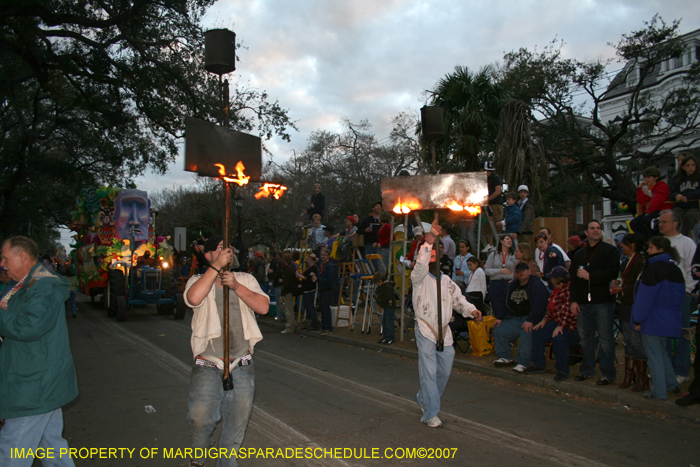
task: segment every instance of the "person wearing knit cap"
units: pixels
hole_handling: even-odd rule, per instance
[[[578,235],[573,235],[567,239],[568,255],[571,258],[573,258],[577,251],[578,251],[585,246],[585,244]]]
[[[254,314],[267,315],[269,308],[269,297],[250,274],[228,271],[235,255],[231,248],[224,248],[222,235],[208,238],[204,246],[204,257],[210,266],[203,274],[191,276],[186,285],[184,295],[185,303],[193,309],[191,347],[193,355],[189,394],[188,422],[193,451],[196,457],[190,460],[192,466],[203,466],[206,460],[203,453],[215,442],[219,448],[238,451],[243,441],[252,409],[255,390],[255,374],[253,357],[254,346],[263,339]],[[221,384],[225,365],[229,365],[233,389],[224,391]],[[224,301],[223,286],[229,287],[228,329],[223,329],[224,315]],[[228,361],[224,361],[224,333],[230,333]],[[221,429],[218,441],[211,438],[220,419]]]

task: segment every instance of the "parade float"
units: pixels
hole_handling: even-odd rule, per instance
[[[155,236],[155,211],[151,208],[147,193],[132,187],[123,189],[111,186],[84,187],[78,197],[69,227],[74,232],[71,256],[80,284],[81,292],[90,296],[93,302],[100,295],[103,306],[107,308],[110,316],[116,316],[118,321],[125,321],[128,306],[156,304],[159,314],[172,314],[178,319],[183,319],[186,309],[182,295],[177,293],[177,287],[172,269],[172,248],[165,238]]]

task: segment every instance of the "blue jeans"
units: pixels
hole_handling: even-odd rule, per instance
[[[676,375],[681,376],[688,377],[691,364],[690,355],[690,341],[682,337],[678,339],[671,338],[667,339],[666,349],[671,360]],[[682,322],[682,327],[686,328],[690,327],[690,316],[691,312],[690,308],[692,297],[686,296],[681,308]],[[675,349],[673,349],[672,342],[675,344]]]
[[[254,380],[255,382],[254,364],[251,359],[251,364],[247,366],[236,366],[231,373],[234,389],[230,391],[224,391],[222,383],[223,370],[195,365],[192,369],[189,394],[188,417],[189,430],[192,441],[192,447],[205,449],[211,446],[211,436],[220,420],[222,424],[220,438],[216,447],[238,450],[242,444],[252,411],[255,391]],[[230,467],[237,466],[237,459],[233,455],[230,459],[220,458],[215,465],[221,467]],[[195,460],[203,464],[205,459],[201,458]]]
[[[546,368],[545,344],[551,342],[556,359],[555,366],[557,372],[568,375],[570,371],[569,368],[570,346],[577,344],[579,340],[578,332],[571,332],[566,326],[561,333],[555,337],[551,337],[558,324],[554,321],[550,321],[541,328],[532,332],[532,355],[533,365],[540,368]]]
[[[510,343],[519,337],[519,343],[518,352],[516,358],[517,363],[526,367],[530,366],[531,361],[532,343],[532,333],[522,329],[522,325],[527,321],[527,316],[522,317],[510,317],[502,321],[499,326],[494,326],[494,338],[496,357],[499,358],[512,359]]]
[[[327,290],[319,292],[320,298],[321,324],[322,329],[328,331],[333,331],[332,318],[331,305],[333,297],[333,290]]]
[[[395,341],[395,308],[384,308],[382,318],[382,337],[387,340]]]
[[[53,448],[53,459],[42,459],[42,466],[47,467],[75,467],[74,463],[67,452],[69,443],[62,437],[63,425],[62,410],[59,408],[44,414],[7,419],[4,426],[0,431],[0,464],[4,467],[30,467],[34,461],[34,457],[20,458],[12,458],[12,449],[22,449]],[[61,455],[61,449],[65,449],[65,454]]]
[[[656,399],[667,400],[667,391],[671,391],[678,387],[677,381],[671,361],[666,351],[666,337],[656,336],[642,333],[641,335],[644,348],[648,358],[648,367],[652,380],[651,393]]]
[[[615,358],[615,341],[613,336],[614,302],[609,303],[587,304],[579,304],[580,310],[577,319],[577,323],[583,355],[583,360],[579,373],[584,376],[595,377],[596,351],[596,341],[595,336],[597,330],[600,347],[600,368],[602,376],[612,380],[616,379]]]
[[[655,235],[659,235],[658,226],[652,229],[651,222],[655,219],[659,217],[661,211],[655,211],[652,213],[646,214],[642,214],[636,217],[630,221],[630,228],[635,232],[640,234],[647,240],[648,240]]]
[[[416,397],[419,404],[423,406],[424,412],[421,420],[425,422],[439,413],[440,409],[440,399],[446,387],[450,375],[455,352],[453,346],[445,346],[443,352],[437,352],[435,343],[422,335],[417,324],[415,330],[416,343],[418,351],[418,364],[420,389]]]
[[[310,320],[312,328],[319,329],[319,323],[314,301],[315,299],[316,292],[315,290],[311,292],[304,292],[303,297],[304,306],[306,311],[306,318]]]
[[[490,280],[488,287],[488,297],[492,306],[493,314],[496,318],[508,315],[508,310],[506,304],[508,286],[509,282],[506,280]]]
[[[390,250],[389,246],[385,247],[378,248],[378,252],[382,258],[382,262],[384,266],[384,267],[383,271],[380,265],[380,269],[376,269],[376,271],[381,272],[387,272],[389,268]]]
[[[283,317],[282,304],[281,306],[282,296],[282,287],[280,286],[275,286],[274,289],[275,296],[276,310],[275,317]]]

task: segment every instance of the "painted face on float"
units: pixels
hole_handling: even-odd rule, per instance
[[[148,230],[150,215],[150,201],[146,192],[141,190],[131,189],[121,190],[115,202],[115,211],[114,215],[116,232],[120,239],[129,239],[131,226],[134,226],[135,241],[148,241]]]

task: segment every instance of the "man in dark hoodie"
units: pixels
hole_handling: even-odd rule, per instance
[[[513,370],[521,373],[531,364],[532,331],[534,325],[542,320],[546,311],[549,296],[549,292],[544,284],[539,278],[532,276],[528,264],[520,261],[515,267],[515,280],[511,281],[508,288],[506,299],[506,311],[498,316],[494,328],[494,338],[496,355],[498,359],[494,362],[494,366],[501,367],[513,364],[511,356],[510,343],[519,337],[519,349],[516,357],[517,363]]]
[[[575,381],[583,381],[595,375],[596,352],[595,334],[598,333],[598,340],[601,346],[599,357],[602,376],[595,384],[600,385],[609,385],[616,379],[615,361],[615,340],[613,334],[613,327],[615,296],[610,294],[609,288],[610,282],[618,277],[620,259],[616,248],[602,240],[602,228],[599,221],[593,219],[587,223],[586,233],[589,243],[575,254],[570,268],[571,284],[571,311],[577,318],[577,323],[583,351],[583,359],[579,374],[575,377]]]

